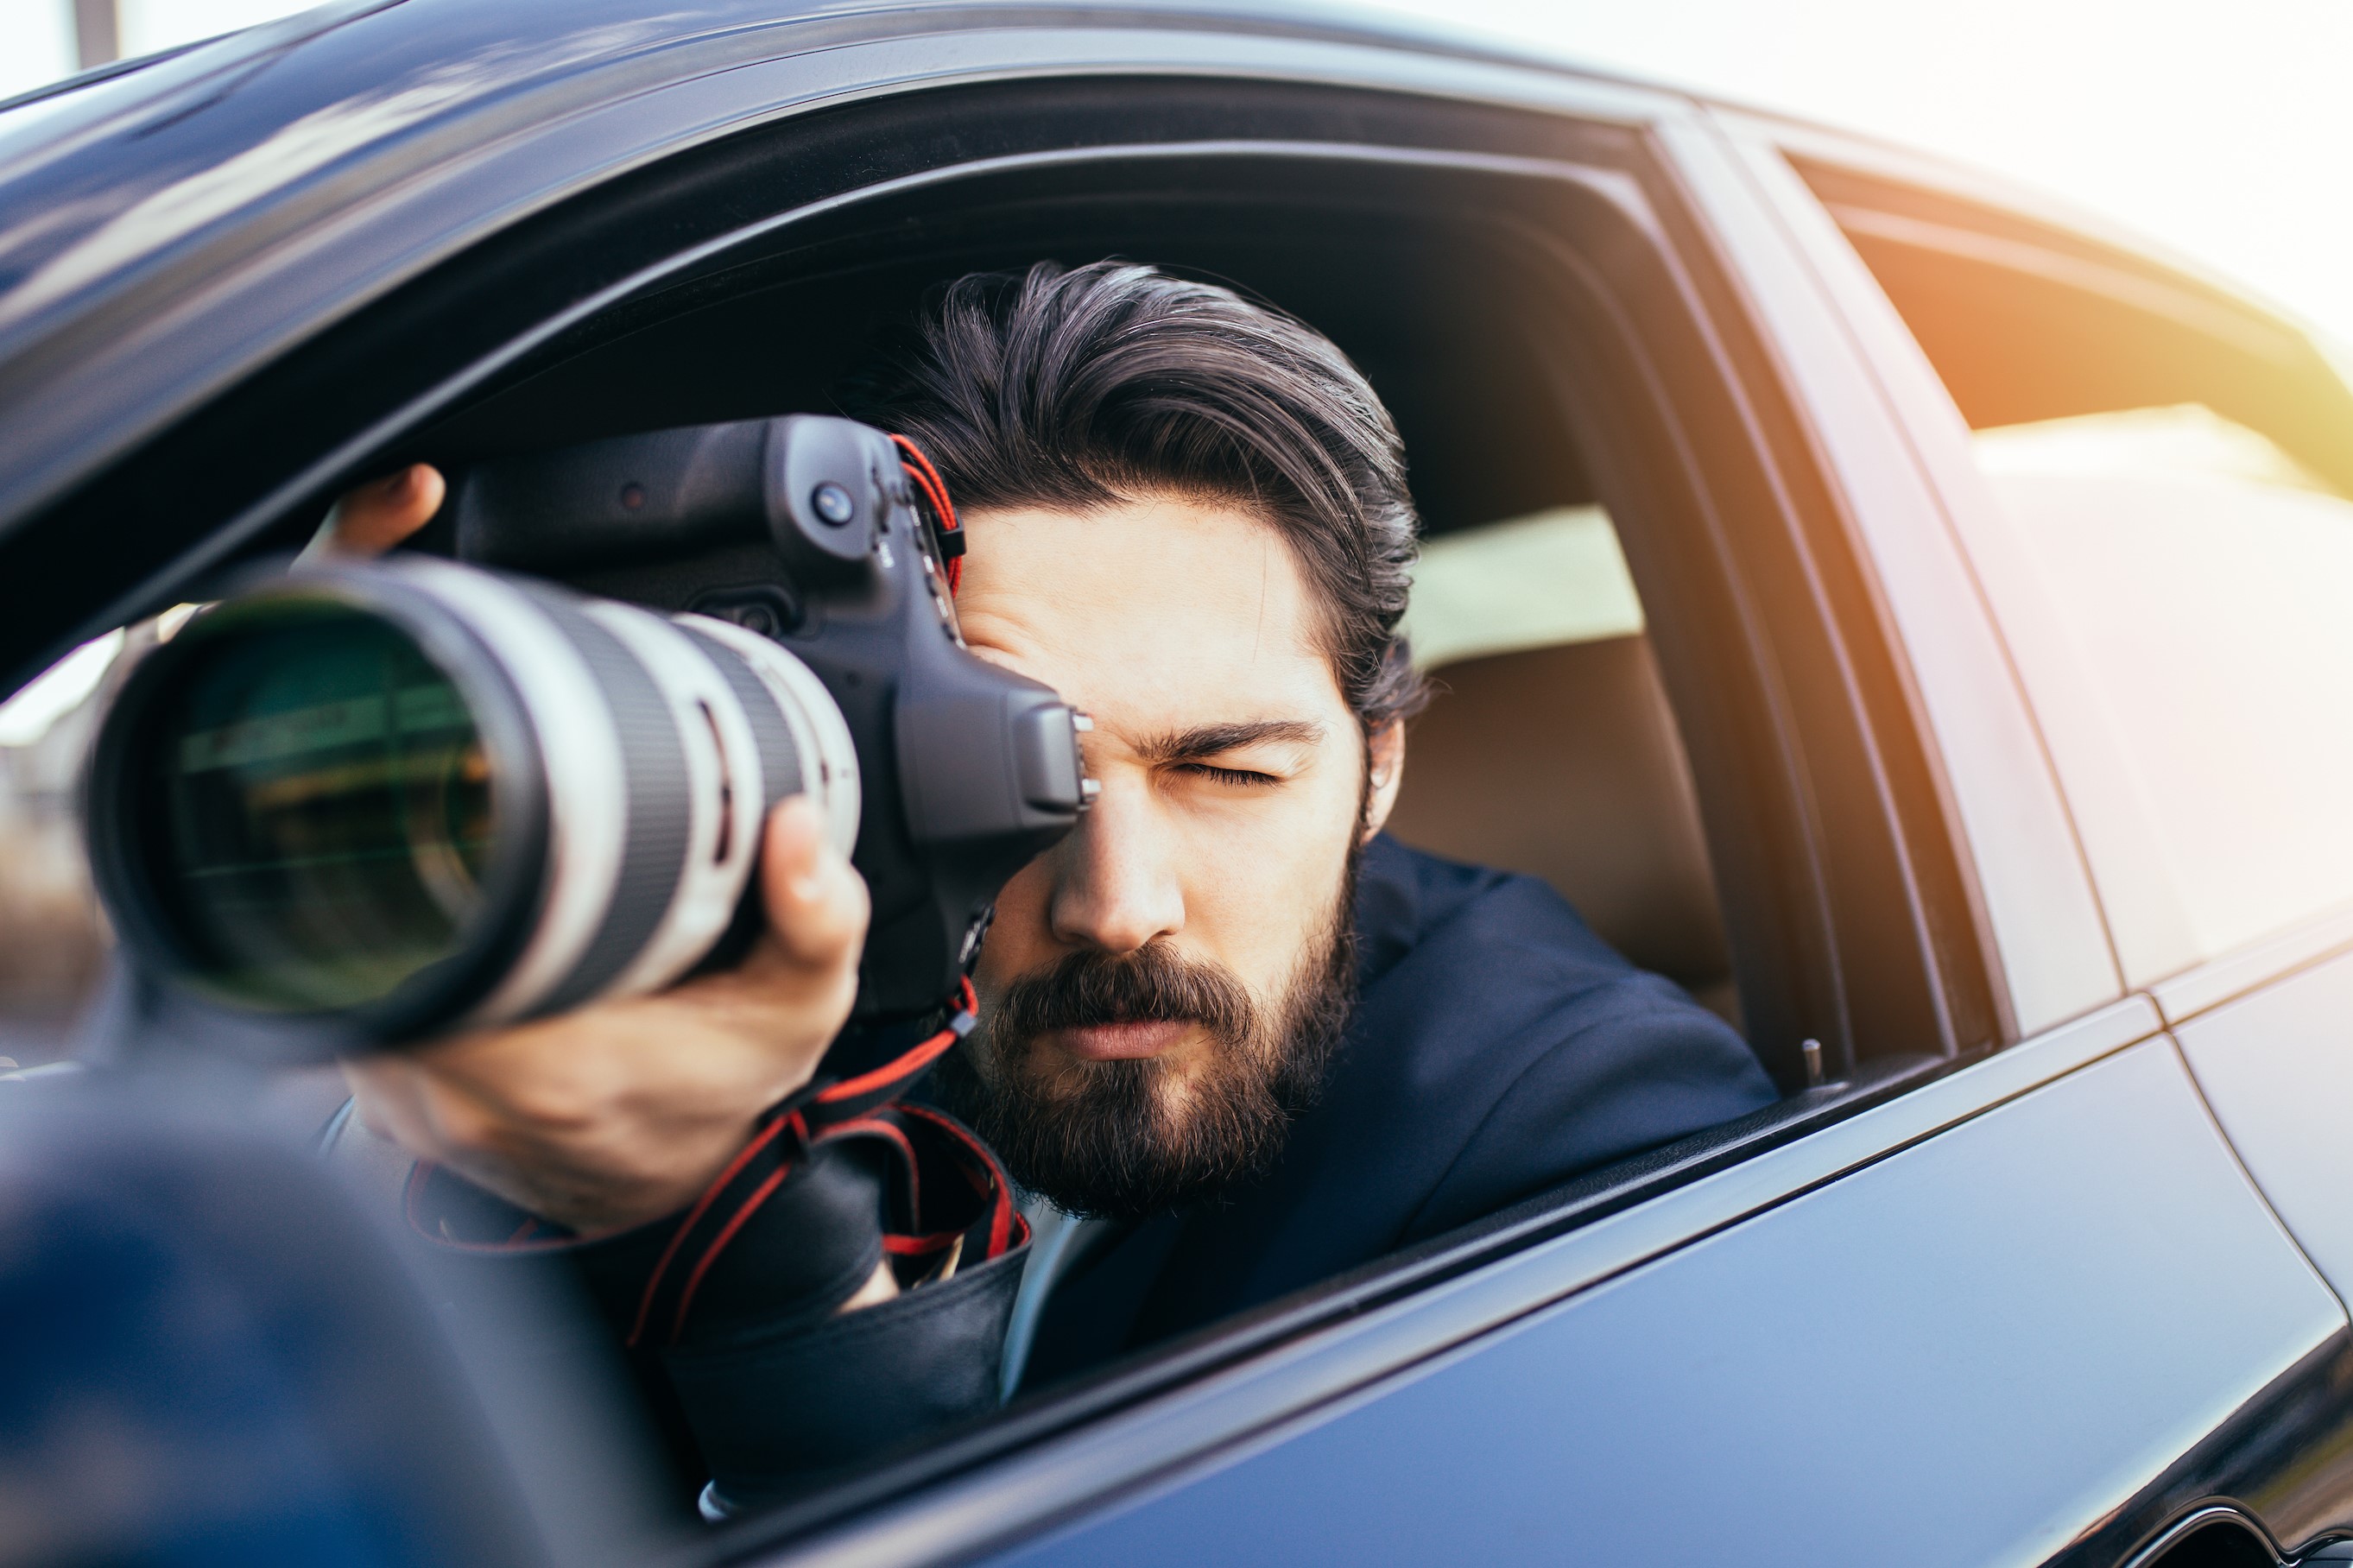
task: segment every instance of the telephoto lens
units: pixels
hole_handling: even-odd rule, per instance
[[[314,1026],[331,1049],[514,1021],[666,985],[707,955],[744,906],[768,805],[791,794],[812,795],[845,855],[856,840],[861,805],[858,756],[839,708],[798,658],[744,627],[702,616],[670,616],[427,556],[301,571],[201,613],[138,671],[108,718],[92,766],[93,867],[122,937],[155,968],[226,1013]]]

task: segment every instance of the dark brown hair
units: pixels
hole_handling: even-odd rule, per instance
[[[958,506],[1086,510],[1156,493],[1239,503],[1272,525],[1290,545],[1323,609],[1323,639],[1345,699],[1368,732],[1418,708],[1423,689],[1398,633],[1416,552],[1416,521],[1395,426],[1369,384],[1333,342],[1300,321],[1220,287],[1173,278],[1146,266],[1107,261],[1073,268],[1042,261],[1022,273],[971,274],[952,282],[920,320],[913,343],[845,389],[846,412],[913,438],[939,468]]]

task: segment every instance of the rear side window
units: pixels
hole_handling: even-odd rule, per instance
[[[2306,338],[2215,289],[2016,216],[1824,168],[1800,166],[1902,315],[1971,428],[1971,450],[1998,505],[1997,536],[1969,539],[2073,806],[2130,984],[2146,984],[2353,899],[2353,397]]]

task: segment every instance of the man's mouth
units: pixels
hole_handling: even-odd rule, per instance
[[[1135,1059],[1155,1057],[1177,1044],[1196,1026],[1188,1021],[1153,1020],[1074,1026],[1050,1030],[1039,1037],[1040,1042],[1081,1059],[1099,1061]]]

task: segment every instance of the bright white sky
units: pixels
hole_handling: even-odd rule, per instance
[[[2237,278],[2350,341],[2353,331],[2353,0],[1386,0],[1393,8],[1529,38],[1578,59],[1883,134],[2031,181],[2099,209]],[[70,0],[0,0],[0,96],[71,69]],[[124,48],[135,55],[300,9],[286,0],[121,0]]]
[[[1516,36],[1594,64],[1872,132],[1978,164],[2094,207],[2217,268],[2351,342],[2353,327],[2353,3],[2343,0],[1388,0],[1392,8]]]
[[[215,36],[305,9],[301,0],[118,0],[121,49],[132,57]],[[8,96],[72,72],[76,66],[71,0],[0,0],[0,97]]]

